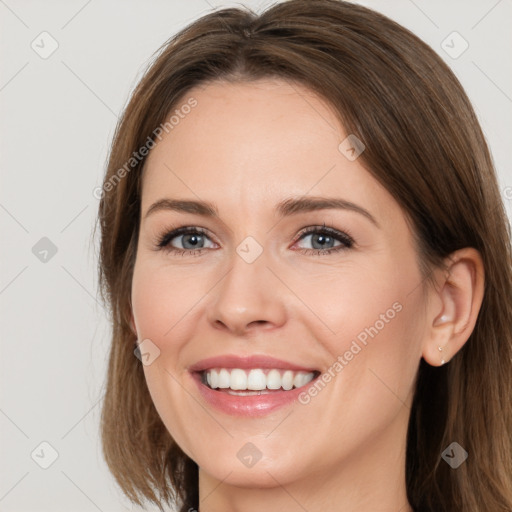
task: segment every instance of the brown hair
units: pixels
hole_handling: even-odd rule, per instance
[[[136,150],[156,139],[154,131],[194,86],[215,80],[238,82],[274,77],[305,85],[329,102],[347,132],[355,135],[367,146],[359,161],[396,199],[413,227],[425,284],[450,253],[466,246],[479,250],[485,267],[485,292],[477,323],[468,341],[447,365],[435,368],[420,360],[407,437],[406,480],[408,499],[416,511],[450,512],[510,511],[512,507],[512,409],[510,393],[512,386],[512,261],[509,225],[489,150],[470,102],[458,80],[438,55],[411,32],[375,11],[340,0],[291,0],[274,5],[259,15],[247,9],[227,8],[205,15],[171,38],[159,51],[132,95],[115,132],[99,207],[101,238],[99,275],[103,298],[111,307],[113,331],[101,427],[104,456],[109,467],[125,494],[135,503],[142,505],[144,498],[160,506],[176,500],[184,511],[198,508],[198,466],[174,442],[155,409],[146,384],[142,365],[133,353],[135,337],[130,328],[130,291],[139,230],[141,174],[145,159],[136,162],[128,172],[119,172]],[[469,458],[456,470],[441,460],[441,452],[455,440],[469,453]]]

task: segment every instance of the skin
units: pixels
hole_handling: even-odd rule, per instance
[[[132,327],[139,340],[149,339],[160,349],[160,356],[143,369],[151,396],[166,427],[183,451],[199,464],[200,512],[310,511],[378,512],[409,512],[405,483],[405,442],[417,368],[422,356],[435,367],[451,359],[467,340],[473,328],[483,295],[483,264],[475,249],[464,249],[452,255],[449,272],[434,271],[437,286],[429,288],[426,298],[411,231],[402,210],[392,196],[365,170],[360,159],[350,161],[337,148],[347,135],[330,107],[310,90],[277,79],[242,84],[210,83],[196,87],[185,95],[197,99],[198,105],[151,150],[144,172],[141,205],[141,226],[132,286]],[[260,418],[231,416],[210,407],[201,397],[186,368],[201,359],[224,354],[265,354],[326,372],[366,327],[373,326],[397,301],[403,308],[380,330],[306,406],[296,402]],[[358,212],[338,209],[304,212],[280,219],[273,208],[280,200],[307,195],[341,197],[366,209],[377,220],[379,227]],[[203,253],[181,255],[156,249],[158,239],[173,226],[203,227],[209,233],[199,241]],[[162,198],[206,200],[217,204],[220,219],[162,209],[145,216],[151,205]],[[299,237],[301,229],[324,224],[351,235],[355,245],[330,254],[319,254],[318,235]],[[264,250],[251,264],[239,256],[236,247],[250,235]],[[241,463],[236,453],[250,441],[263,456],[251,469]],[[191,251],[190,236],[175,236],[173,246]],[[343,243],[336,239],[325,246],[330,249]]]

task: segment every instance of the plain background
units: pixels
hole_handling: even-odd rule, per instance
[[[2,51],[0,74],[1,185],[0,192],[0,220],[2,231],[0,279],[1,332],[0,379],[0,512],[118,511],[137,510],[121,494],[102,459],[98,428],[109,341],[109,325],[97,294],[96,243],[90,243],[98,204],[92,190],[101,184],[109,145],[120,113],[152,54],[174,33],[213,8],[244,4],[260,12],[271,1],[251,1],[77,0],[68,1],[0,0],[0,43]],[[358,2],[382,12],[404,25],[433,47],[457,74],[474,105],[494,156],[509,219],[512,209],[512,173],[510,169],[512,86],[511,34],[512,4],[509,0],[437,1],[415,0],[372,1]],[[447,54],[441,44],[455,30],[470,44],[466,51],[456,58]],[[57,50],[45,60],[31,46],[33,41],[49,50],[52,39],[39,35],[46,30],[58,44]],[[461,49],[462,40],[450,38],[451,53]],[[59,457],[45,470],[39,465],[51,462],[53,450],[41,442],[49,443]]]

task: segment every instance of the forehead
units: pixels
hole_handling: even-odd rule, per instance
[[[173,113],[193,97],[197,106],[186,111],[150,152],[145,168],[143,180],[142,211],[146,211],[152,202],[165,196],[207,199],[218,204],[220,210],[236,207],[238,211],[255,211],[265,205],[275,204],[286,197],[310,194],[336,196],[372,207],[375,217],[398,206],[388,193],[358,161],[349,161],[340,150],[339,145],[348,135],[328,103],[306,87],[277,80],[262,80],[257,82],[239,83],[216,82],[201,85],[190,90],[174,108]]]

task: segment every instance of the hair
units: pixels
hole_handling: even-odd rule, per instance
[[[489,149],[470,101],[453,72],[429,46],[402,26],[373,10],[341,0],[291,0],[273,5],[259,15],[246,8],[227,8],[209,13],[180,31],[156,52],[132,94],[114,134],[97,215],[101,230],[99,273],[101,295],[111,314],[112,335],[101,421],[101,437],[104,457],[119,486],[132,502],[142,506],[144,499],[157,505],[178,503],[182,511],[199,508],[198,465],[178,447],[159,416],[148,391],[141,362],[132,353],[137,338],[130,328],[130,298],[139,227],[142,174],[145,158],[136,161],[127,172],[126,164],[141,147],[155,143],[157,129],[194,86],[215,81],[241,83],[274,78],[308,87],[331,106],[348,134],[355,134],[366,147],[358,161],[388,190],[401,207],[413,230],[423,285],[429,284],[434,268],[442,268],[451,252],[471,246],[481,253],[485,272],[484,298],[474,328],[467,342],[448,364],[436,368],[420,359],[407,434],[406,484],[408,500],[415,511],[455,512],[512,511],[512,334],[512,261],[510,228]],[[455,470],[441,460],[441,452],[455,440],[469,453],[467,461]]]

